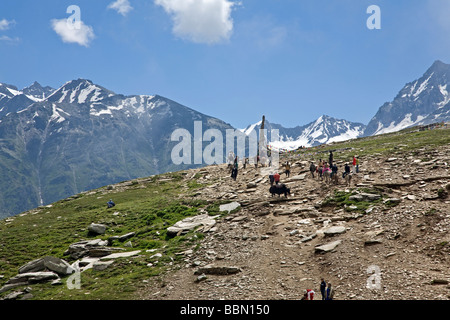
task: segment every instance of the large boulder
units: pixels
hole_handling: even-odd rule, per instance
[[[53,271],[62,276],[69,275],[75,272],[75,268],[71,267],[69,263],[62,259],[50,256],[47,256],[42,258],[31,261],[19,268],[19,274],[31,273],[35,272],[39,272],[47,270]]]
[[[88,230],[90,234],[99,235],[105,234],[107,226],[103,224],[99,224],[93,223],[90,226],[89,224]]]

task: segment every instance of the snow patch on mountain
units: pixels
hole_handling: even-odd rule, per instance
[[[415,125],[421,122],[425,117],[423,116],[417,116],[416,120],[412,121],[412,114],[410,113],[406,115],[404,119],[398,123],[394,121],[392,121],[390,125],[388,127],[384,127],[382,123],[380,122],[377,130],[374,135],[378,135],[388,133],[396,132]]]
[[[53,111],[51,118],[50,116],[50,121],[52,121],[58,123],[64,122],[66,120],[62,115],[61,117],[60,111],[61,113],[65,113],[68,114],[65,111],[59,108],[54,104],[52,104],[52,113]]]

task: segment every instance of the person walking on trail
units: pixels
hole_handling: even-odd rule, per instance
[[[270,185],[273,186],[275,179],[274,180],[274,175],[272,174],[270,175],[269,176]]]
[[[353,166],[353,173],[356,173],[356,156],[355,157],[354,155],[352,164]]]
[[[359,163],[359,157],[356,157],[356,173],[359,173],[359,165],[360,161]]]
[[[258,167],[259,159],[259,155],[254,157],[254,163],[256,169]]]
[[[237,166],[234,166],[232,170],[231,177],[234,181],[236,181],[238,173],[238,169]]]
[[[345,178],[345,176],[351,173],[349,163],[348,165],[348,161],[345,165],[344,170],[342,177]]]
[[[333,162],[333,153],[334,152],[330,151],[329,160],[329,165],[332,166]]]
[[[322,179],[323,167],[323,162],[321,158],[318,165],[318,168],[319,178]]]
[[[236,161],[235,161],[232,169],[231,176],[234,181],[236,181],[238,173],[238,165],[237,158],[236,156]]]
[[[328,286],[326,292],[326,300],[333,300],[334,296],[334,289],[332,289],[332,287],[331,283],[328,283]]]
[[[311,162],[310,166],[310,170],[313,180],[314,178],[314,172],[316,171],[316,167],[313,162]]]
[[[324,282],[324,278],[321,279],[320,287],[320,291],[322,296],[322,300],[326,300],[326,289],[327,285],[325,281]]]
[[[285,169],[286,178],[287,177],[291,176],[290,175],[290,166],[289,162],[286,162]]]
[[[335,162],[331,167],[331,177],[332,181],[334,179],[337,179],[333,177],[337,176],[338,168]]]

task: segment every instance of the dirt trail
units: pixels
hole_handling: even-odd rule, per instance
[[[319,284],[322,277],[336,289],[336,299],[450,299],[450,268],[449,254],[450,198],[437,197],[438,193],[448,185],[450,146],[445,146],[435,151],[435,160],[428,164],[415,160],[420,158],[416,151],[413,158],[408,154],[397,162],[389,162],[384,158],[361,159],[361,173],[354,175],[352,187],[348,188],[340,178],[340,185],[328,185],[317,179],[312,179],[308,173],[309,162],[296,158],[289,159],[292,164],[291,182],[282,174],[282,182],[288,182],[292,195],[285,201],[270,197],[268,179],[252,166],[240,170],[237,181],[232,181],[225,166],[212,166],[192,171],[203,175],[199,182],[209,182],[213,184],[200,190],[197,197],[203,199],[228,199],[242,204],[241,210],[222,219],[216,225],[217,231],[206,233],[199,250],[185,256],[185,263],[178,269],[158,278],[150,279],[146,288],[138,293],[141,299],[195,300],[240,299],[245,300],[268,299],[300,299],[305,289],[314,289],[319,299]],[[392,206],[382,201],[372,205],[367,212],[356,212],[334,206],[323,206],[322,201],[337,190],[360,193],[368,189],[383,191],[383,199],[396,198],[401,203]],[[197,281],[199,275],[193,274],[197,269],[208,264],[239,267],[241,271],[230,275],[206,275],[205,279]],[[316,253],[316,246],[337,241],[341,241],[333,251],[322,253]],[[416,179],[416,183],[375,189],[376,184],[390,183]],[[323,232],[331,226],[344,226],[343,233],[327,236]],[[373,272],[379,267],[378,283],[374,281]],[[343,171],[343,163],[339,162],[339,170]],[[425,181],[428,177],[443,177]],[[251,182],[256,183],[256,187],[247,185]]]

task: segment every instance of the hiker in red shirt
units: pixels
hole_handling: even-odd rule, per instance
[[[274,180],[275,184],[278,184],[280,181],[280,175],[277,173],[275,173],[274,176]]]
[[[315,292],[311,289],[307,289],[305,292],[304,297],[300,300],[314,300],[314,296]]]

